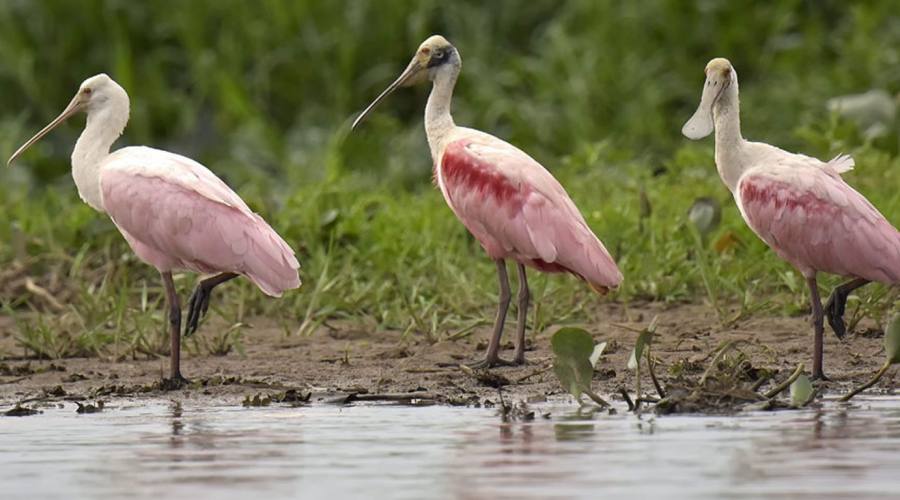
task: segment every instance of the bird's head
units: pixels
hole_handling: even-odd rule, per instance
[[[120,108],[124,105],[124,122],[128,117],[128,96],[124,89],[106,74],[102,73],[85,80],[79,87],[78,91],[64,110],[51,122],[20,147],[9,159],[7,163],[9,165],[27,149],[67,119],[80,111],[92,113],[107,109],[116,103]],[[117,113],[114,118],[122,121],[122,113]],[[123,122],[119,131],[124,127],[125,123]]]
[[[433,35],[427,39],[420,45],[412,59],[400,76],[392,83],[361,113],[352,125],[353,129],[387,96],[398,88],[413,85],[427,81],[434,81],[439,75],[458,72],[461,65],[461,59],[458,52],[454,46],[441,35]]]
[[[684,125],[682,131],[683,135],[691,139],[700,139],[712,133],[714,129],[714,118],[713,114],[715,105],[722,99],[727,89],[736,89],[737,75],[730,61],[724,58],[715,58],[708,63],[705,69],[706,78],[701,97],[700,103],[695,113]]]

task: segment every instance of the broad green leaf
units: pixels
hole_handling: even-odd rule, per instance
[[[594,350],[593,340],[589,333],[582,329],[576,328],[562,328],[555,333],[550,341],[555,357],[553,364],[553,370],[564,389],[565,389],[578,400],[586,388],[590,389],[593,368],[589,359]]]
[[[688,218],[702,236],[705,236],[714,230],[719,224],[721,217],[721,211],[720,204],[714,199],[706,197],[702,197],[695,200],[688,213]]]
[[[596,365],[603,353],[607,345],[607,342],[602,342],[596,345],[595,344],[593,351],[590,356],[589,360],[592,367],[596,368]]]
[[[900,313],[893,316],[885,331],[884,340],[887,359],[891,364],[900,363]]]
[[[572,327],[566,327],[558,330],[553,336],[551,340],[552,350],[556,356],[583,356],[588,360],[594,348],[593,337],[584,329]]]
[[[813,388],[811,382],[806,376],[801,374],[791,385],[790,388],[791,402],[792,406],[799,407],[803,406],[811,397],[813,393]]]
[[[631,370],[636,370],[638,366],[639,361],[643,355],[644,350],[652,341],[653,332],[649,329],[641,332],[639,335],[634,348],[628,361],[627,368]]]

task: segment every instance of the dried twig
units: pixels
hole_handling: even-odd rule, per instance
[[[790,377],[786,380],[769,391],[764,394],[764,398],[770,399],[776,397],[780,393],[786,389],[802,374],[804,369],[804,364],[800,363]]]
[[[25,287],[27,291],[46,301],[51,308],[52,309],[57,312],[64,310],[65,308],[48,290],[35,283],[32,278],[28,277],[25,280]]]
[[[891,366],[891,362],[887,361],[874,376],[873,378],[866,383],[854,389],[849,393],[839,399],[840,402],[846,402],[861,392],[871,387],[877,383]]]

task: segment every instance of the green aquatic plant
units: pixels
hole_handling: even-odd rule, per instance
[[[581,403],[581,395],[586,395],[596,403],[602,406],[609,406],[609,403],[592,391],[591,385],[594,368],[607,343],[602,343],[595,346],[591,335],[583,329],[571,327],[558,329],[551,339],[551,344],[554,355],[553,370],[561,384],[568,392]]]
[[[652,381],[660,397],[665,399],[665,392],[658,380],[653,369],[653,360],[651,354],[651,348],[657,325],[658,320],[658,316],[654,316],[649,325],[642,330],[637,330],[638,336],[626,367],[635,372],[635,384],[636,398],[633,410],[637,410],[640,406],[642,400],[641,377],[641,359],[646,357],[648,370]]]
[[[790,386],[791,407],[799,408],[804,407],[814,398],[816,393],[809,379],[806,375],[801,374],[800,376],[796,378]]]
[[[884,375],[891,366],[900,362],[900,313],[893,316],[885,330],[884,339],[884,344],[886,359],[883,365],[873,377],[873,378],[866,383],[856,388],[839,400],[845,402],[849,400],[861,392],[876,384]]]

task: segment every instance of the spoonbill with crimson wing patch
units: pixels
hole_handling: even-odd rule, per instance
[[[900,284],[900,234],[870,202],[842,179],[841,174],[852,169],[855,161],[844,154],[826,162],[804,155],[791,153],[765,143],[747,141],[741,136],[739,113],[738,81],[736,73],[729,60],[718,58],[710,61],[706,67],[706,79],[698,109],[681,131],[689,139],[699,139],[715,132],[715,160],[720,177],[730,190],[745,221],[756,234],[781,257],[793,265],[806,279],[810,292],[814,337],[813,378],[824,379],[824,320],[825,316],[838,338],[844,337],[846,328],[843,318],[847,297],[851,291],[872,281],[893,284]],[[816,278],[818,271],[850,277],[849,281],[835,288],[823,310]]]
[[[623,278],[612,257],[590,228],[560,183],[542,166],[521,150],[497,138],[477,130],[456,126],[450,113],[452,93],[461,68],[461,59],[458,50],[441,36],[435,35],[424,41],[403,73],[363,111],[353,124],[354,129],[378,103],[397,88],[428,80],[434,83],[425,110],[425,127],[434,167],[434,179],[450,208],[495,262],[500,284],[500,302],[491,337],[484,360],[474,365],[488,367],[507,363],[499,358],[500,340],[508,307],[511,300],[505,259],[516,261],[519,280],[517,338],[513,363],[524,363],[526,315],[530,297],[525,265],[544,272],[573,274],[601,293],[617,288]]]

